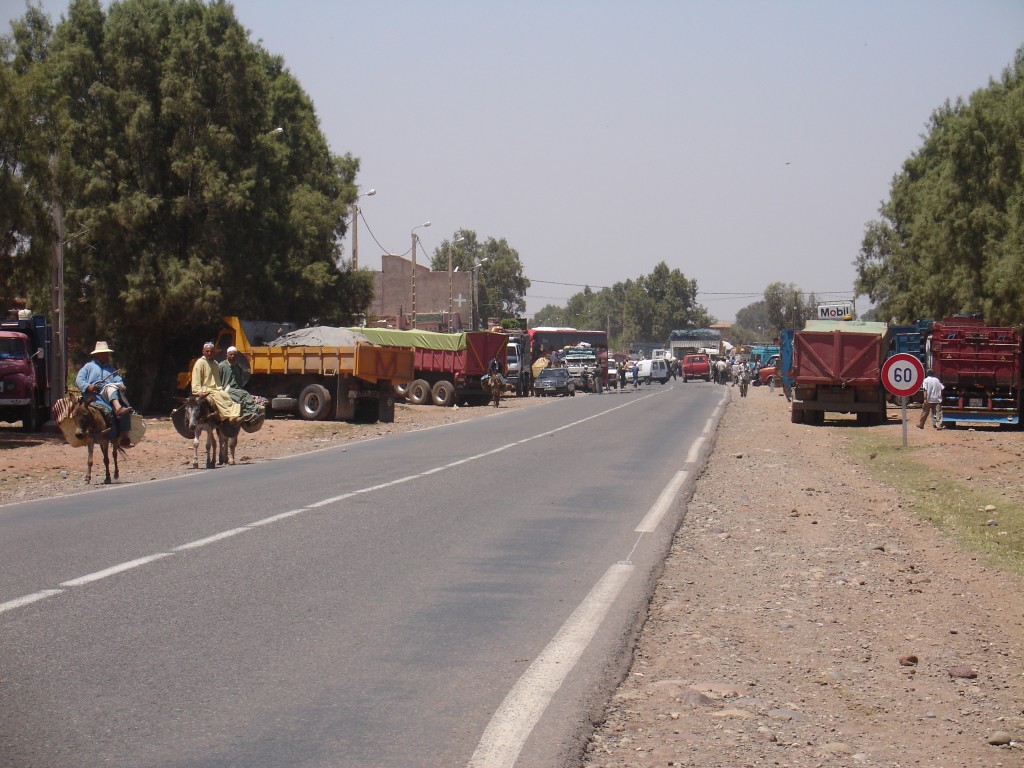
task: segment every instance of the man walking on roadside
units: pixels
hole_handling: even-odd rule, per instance
[[[922,388],[924,392],[924,399],[921,416],[917,425],[919,429],[924,429],[929,416],[931,415],[933,427],[937,429],[942,429],[941,412],[942,393],[944,386],[934,374],[933,370],[929,369],[922,383]]]

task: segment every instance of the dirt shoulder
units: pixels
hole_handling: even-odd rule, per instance
[[[866,429],[841,421],[818,427],[791,424],[785,399],[756,387],[742,400],[736,389],[718,430],[715,449],[699,482],[656,591],[632,666],[588,746],[587,768],[639,766],[1024,766],[1024,607],[1021,578],[988,565],[983,556],[966,551],[910,511],[913,494],[934,492],[930,486],[897,492],[849,457],[852,444],[874,436],[882,445],[900,441],[900,423]],[[1003,513],[1020,502],[1021,433],[911,428],[907,445],[928,446],[913,455],[940,476],[1002,494]],[[998,536],[1000,506],[978,512]]]

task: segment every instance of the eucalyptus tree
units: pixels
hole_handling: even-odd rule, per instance
[[[197,329],[226,314],[299,322],[347,322],[373,298],[371,276],[341,269],[339,238],[344,234],[349,203],[354,199],[358,159],[332,154],[320,129],[313,104],[281,60],[250,40],[229,3],[194,0],[120,0],[104,10],[99,0],[71,0],[65,17],[55,28],[43,67],[54,94],[51,110],[54,132],[56,185],[68,232],[83,233],[67,245],[65,279],[70,311],[90,335],[101,332],[117,345],[145,405],[153,391],[195,350]]]
[[[1021,127],[1024,123],[1024,46],[1001,77],[971,95],[970,100],[944,104],[932,114],[922,146],[906,161],[892,183],[889,199],[882,204],[879,219],[868,223],[857,262],[857,291],[869,295],[883,317],[895,317],[903,323],[919,318],[937,318],[957,312],[981,311],[991,322],[1014,324],[1024,321],[1024,166]]]

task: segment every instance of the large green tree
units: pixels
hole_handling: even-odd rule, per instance
[[[51,157],[53,150],[50,102],[52,98],[43,69],[48,53],[52,30],[51,22],[38,8],[30,7],[22,18],[13,22],[11,35],[0,38],[0,260],[0,298],[3,302],[2,310],[13,308],[15,299],[26,299],[33,310],[45,311],[49,304],[49,268],[54,229],[48,202],[52,198]]]
[[[438,271],[447,271],[450,248],[453,268],[457,267],[462,271],[476,270],[478,283],[479,307],[481,321],[492,318],[520,317],[525,311],[525,296],[531,282],[523,275],[523,267],[517,250],[511,247],[505,239],[488,238],[481,242],[473,229],[459,229],[450,240],[445,240],[435,249],[431,261],[431,269]]]
[[[57,201],[63,208],[66,230],[79,235],[66,244],[65,273],[69,320],[77,319],[85,337],[110,337],[142,405],[195,351],[199,330],[223,314],[307,322],[345,323],[365,308],[373,295],[370,275],[341,269],[339,240],[345,231],[348,206],[355,194],[356,158],[331,155],[311,102],[280,59],[250,40],[228,2],[191,0],[121,0],[105,11],[98,0],[72,0],[65,19],[55,27],[47,54],[28,73],[49,83],[53,96],[46,125],[51,126]],[[16,40],[9,60],[17,60],[21,47]]]
[[[881,316],[905,322],[920,318],[939,318],[953,313],[980,311],[993,323],[1015,324],[1024,321],[1024,47],[999,80],[974,93],[967,102],[947,103],[933,113],[923,144],[905,163],[893,181],[889,199],[881,206],[879,219],[868,223],[857,263],[857,290],[870,296]]]

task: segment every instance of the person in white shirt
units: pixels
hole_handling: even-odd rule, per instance
[[[924,428],[930,414],[931,415],[933,427],[940,430],[942,427],[940,406],[942,401],[942,394],[944,386],[929,368],[922,383],[922,388],[924,392],[924,399],[921,416],[917,425],[920,430]]]

